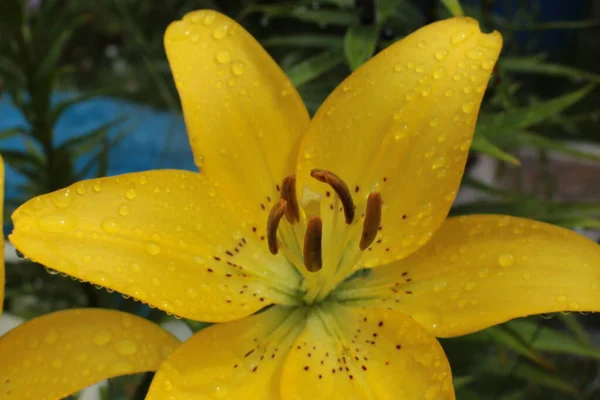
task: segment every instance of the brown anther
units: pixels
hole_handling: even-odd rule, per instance
[[[299,208],[296,193],[296,179],[295,175],[291,175],[284,178],[282,182],[280,194],[281,198],[287,202],[287,206],[285,210],[285,215],[288,222],[293,223],[299,222],[300,218]]]
[[[311,172],[311,176],[316,179],[331,186],[338,196],[342,204],[346,222],[347,224],[351,224],[353,222],[355,214],[355,206],[349,189],[346,183],[338,176],[332,172],[326,170],[314,169]]]
[[[267,230],[266,228],[268,246],[271,253],[275,256],[278,252],[277,231],[281,219],[285,213],[287,202],[281,198],[271,209],[267,221]]]
[[[304,244],[304,263],[307,270],[311,272],[318,272],[322,267],[322,221],[320,217],[312,217],[308,222],[305,235]]]
[[[362,234],[359,246],[361,250],[367,249],[373,242],[376,238],[381,221],[382,207],[382,199],[379,192],[372,192],[368,196]]]

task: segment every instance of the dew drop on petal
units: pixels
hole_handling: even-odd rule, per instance
[[[151,255],[156,255],[160,253],[160,247],[157,243],[150,241],[145,244],[145,246],[146,252]]]
[[[108,330],[104,329],[101,329],[95,333],[92,339],[93,343],[98,346],[103,346],[107,344],[111,341],[112,337],[112,335]]]
[[[513,265],[515,261],[513,254],[509,253],[502,253],[498,258],[498,262],[501,267],[509,267]]]

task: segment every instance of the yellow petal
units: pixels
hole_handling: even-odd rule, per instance
[[[437,336],[448,337],[470,333],[518,317],[534,314],[564,311],[600,311],[600,246],[582,236],[560,227],[525,219],[505,216],[474,215],[448,219],[430,243],[408,258],[373,271],[369,277],[357,279],[341,287],[339,294],[340,298],[356,300],[360,304],[399,310],[409,315]]]
[[[275,199],[279,197],[276,185],[280,184],[283,177],[292,174],[295,168],[295,158],[300,135],[308,124],[309,118],[303,103],[297,92],[283,72],[254,38],[242,27],[227,16],[208,10],[190,12],[181,20],[171,24],[165,33],[165,47],[183,107],[185,119],[197,165],[215,184],[226,187],[237,201],[246,201],[260,212],[268,197]],[[263,214],[266,222],[268,208]]]
[[[305,329],[291,349],[283,369],[281,391],[283,400],[326,399],[352,400],[375,399],[381,400],[404,399],[446,400],[454,399],[451,372],[446,356],[436,339],[408,317],[398,312],[374,309],[363,309],[336,305],[328,306],[310,315]]]
[[[98,309],[76,309],[52,313],[32,320],[12,330],[0,339],[0,377],[0,398],[27,400],[54,400],[63,398],[101,380],[117,376],[157,370],[162,362],[180,343],[172,336],[153,323],[130,314],[115,311]]]
[[[278,400],[280,378],[282,365],[289,348],[302,330],[305,319],[305,311],[277,306],[257,315],[230,323],[214,325],[197,333],[176,350],[161,367],[153,381],[146,400],[182,400],[245,399]]]
[[[198,320],[213,321],[233,320],[250,314],[273,302],[285,302],[287,297],[278,290],[292,290],[298,276],[295,270],[272,256],[263,245],[263,224],[259,225],[246,210],[225,198],[201,174],[170,170],[158,170],[80,182],[66,189],[33,199],[18,209],[13,215],[15,227],[10,239],[17,248],[33,260],[54,269],[134,297],[171,313]]]
[[[5,278],[5,257],[4,250],[2,250],[0,256],[0,316],[2,315],[3,307],[4,296]],[[0,227],[3,227],[3,220],[4,212],[3,214],[4,194],[4,186],[5,182],[4,177],[4,164],[3,159],[0,155],[0,210],[1,208],[0,217]]]
[[[324,230],[327,224],[344,224],[343,216],[331,216],[342,212],[334,203],[336,197],[322,195],[330,188],[309,176],[310,169],[316,168],[329,170],[340,176],[350,188],[356,205],[355,225],[362,227],[361,215],[370,192],[380,191],[383,202],[381,229],[374,242],[364,254],[360,264],[369,267],[380,265],[405,257],[427,242],[446,216],[459,186],[483,94],[502,45],[500,33],[482,34],[475,20],[468,18],[453,18],[426,26],[380,53],[356,71],[333,92],[318,111],[302,141],[298,162],[298,193],[310,193],[306,188],[321,194],[327,205],[322,209]],[[344,258],[352,259],[347,252],[356,253],[361,229],[354,229],[354,239],[348,242]]]

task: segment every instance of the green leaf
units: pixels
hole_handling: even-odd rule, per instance
[[[85,134],[69,139],[58,147],[57,151],[60,152],[67,153],[76,158],[90,151],[95,147],[101,144],[110,129],[122,123],[129,118],[122,116],[116,118],[113,120],[100,126]]]
[[[589,85],[583,88],[567,94],[549,100],[536,103],[524,108],[509,110],[500,113],[492,114],[482,114],[479,119],[477,126],[477,133],[482,134],[490,140],[495,139],[501,140],[502,138],[512,136],[514,132],[531,126],[544,121],[555,116],[587,95],[592,89],[594,85]]]
[[[36,73],[36,78],[39,79],[48,75],[58,62],[61,55],[68,41],[74,33],[75,29],[90,19],[85,15],[74,19],[68,24],[61,29],[60,33],[56,36],[39,63]]]
[[[263,41],[262,45],[266,47],[272,47],[285,46],[307,48],[342,48],[343,44],[343,40],[339,36],[331,35],[309,34],[304,35],[284,36],[277,36],[269,38]]]
[[[497,146],[485,137],[480,133],[478,134],[476,133],[473,139],[472,145],[471,149],[475,151],[487,154],[499,160],[507,162],[513,165],[520,165],[520,161],[516,158],[510,154],[506,152]]]
[[[43,161],[31,154],[16,150],[8,150],[0,149],[0,153],[4,159],[5,162],[17,170],[24,169],[29,167],[35,170],[43,170],[45,167]]]
[[[277,5],[259,5],[250,7],[246,12],[256,12],[263,13],[265,17],[269,18],[288,17],[296,19],[301,21],[323,25],[349,26],[359,22],[357,16],[354,12],[346,11],[325,9],[321,10],[313,10],[305,6],[298,6],[286,4],[279,4]]]
[[[311,81],[334,68],[342,62],[343,62],[343,56],[340,52],[330,51],[325,51],[299,63],[290,68],[286,71],[287,75],[296,87],[300,86]]]
[[[581,80],[586,80],[595,83],[600,83],[600,75],[578,69],[560,64],[546,63],[538,58],[514,58],[506,57],[500,59],[499,67],[507,71],[540,74],[554,76],[561,76]]]
[[[555,373],[542,369],[534,365],[530,365],[520,361],[515,366],[500,366],[495,360],[482,366],[486,371],[496,375],[506,377],[511,376],[525,381],[531,384],[536,384],[558,391],[569,394],[574,394],[578,393],[578,389],[573,385],[562,378]]]
[[[589,357],[600,359],[600,348],[596,348],[581,342],[573,337],[550,327],[539,327],[537,323],[526,319],[513,320],[507,324],[513,331],[517,332],[530,343],[533,348],[539,351]]]
[[[379,25],[373,26],[365,26],[358,24],[349,28],[346,32],[344,39],[344,53],[348,64],[352,70],[355,70],[370,58],[371,58],[375,51],[380,32],[380,28]]]
[[[0,131],[0,140],[8,139],[9,138],[22,135],[27,134],[27,132],[25,128],[21,127],[13,127]]]
[[[97,97],[109,95],[118,93],[122,90],[120,86],[113,86],[107,87],[100,88],[83,93],[75,96],[58,104],[54,108],[51,112],[50,119],[50,124],[55,124],[60,117],[66,110],[72,106],[85,102]]]
[[[512,137],[508,137],[504,139],[505,144],[509,144],[516,147],[529,146],[542,150],[554,150],[580,159],[584,159],[592,161],[600,161],[600,156],[570,147],[563,142],[554,140],[533,132],[529,132],[521,131]]]
[[[533,361],[547,369],[553,369],[552,364],[529,343],[521,334],[518,330],[511,329],[510,325],[502,325],[489,328],[482,333],[489,337],[494,343],[503,345],[517,353]]]
[[[575,337],[579,342],[585,345],[590,345],[590,339],[586,329],[575,314],[562,314],[562,313],[557,316],[565,326]]]
[[[459,0],[442,0],[443,5],[447,8],[451,15],[455,17],[464,15],[464,12],[462,8]]]

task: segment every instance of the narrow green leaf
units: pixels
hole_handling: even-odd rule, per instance
[[[340,52],[330,51],[325,51],[299,63],[290,68],[286,71],[287,75],[296,87],[300,86],[316,78],[329,71],[342,62],[343,62],[343,56]]]
[[[75,158],[88,152],[101,143],[108,133],[110,129],[122,123],[128,119],[126,116],[121,116],[100,126],[85,134],[69,139],[58,147],[57,151],[71,154]]]
[[[570,314],[559,314],[558,317],[565,326],[575,337],[579,342],[585,345],[590,346],[590,339],[585,327],[580,321],[577,315],[572,313]]]
[[[476,133],[473,139],[472,145],[471,149],[475,151],[487,154],[499,160],[507,162],[513,165],[519,165],[520,161],[516,158],[510,154],[506,152],[497,146],[485,137],[480,133],[478,134]]]
[[[472,376],[458,376],[460,377],[455,377],[453,378],[454,388],[457,390],[465,387],[475,380]]]
[[[22,127],[13,127],[0,131],[0,140],[8,139],[9,138],[26,134],[28,132]]]
[[[583,151],[570,147],[566,144],[533,132],[522,131],[510,138],[506,138],[506,142],[509,143],[513,141],[512,145],[521,147],[522,146],[530,146],[542,150],[552,150],[578,158],[593,161],[600,161],[600,156],[592,153]]]
[[[294,18],[301,21],[323,25],[349,26],[359,22],[356,13],[348,11],[326,9],[320,10],[313,10],[305,6],[298,6],[287,4],[279,4],[275,5],[259,5],[251,7],[245,12],[256,12],[263,13],[265,17],[270,18],[287,17]]]
[[[0,153],[4,159],[5,162],[13,167],[17,170],[23,169],[27,167],[32,167],[30,168],[41,170],[45,168],[43,161],[31,154],[16,150],[8,150],[0,149]]]
[[[528,340],[533,348],[539,351],[589,357],[600,359],[600,348],[596,348],[582,342],[569,335],[550,327],[539,327],[537,323],[526,319],[518,319],[506,324],[521,335]]]
[[[531,58],[517,58],[505,57],[500,60],[499,67],[507,71],[540,74],[554,76],[561,76],[581,80],[586,80],[595,83],[600,83],[600,75],[585,71],[575,68],[560,64],[546,63],[539,59]]]
[[[378,25],[374,26],[366,26],[358,24],[348,28],[344,37],[344,53],[348,64],[352,70],[355,70],[370,58],[374,54],[377,43],[379,37],[380,29]]]
[[[285,46],[307,48],[342,48],[343,44],[343,40],[339,36],[331,35],[308,34],[306,35],[282,36],[277,36],[266,39],[261,43],[266,47],[274,47]]]
[[[578,393],[578,389],[573,385],[562,378],[555,373],[542,369],[534,365],[530,365],[520,361],[517,365],[504,367],[497,364],[497,362],[490,362],[485,364],[484,368],[491,373],[500,376],[511,376],[525,381],[531,384],[536,384],[558,391],[569,394],[574,394]]]
[[[111,86],[107,87],[104,87],[89,91],[75,96],[58,104],[54,108],[51,112],[50,123],[53,124],[59,119],[62,114],[72,106],[88,101],[97,97],[110,95],[118,93],[122,90],[120,86]]]
[[[489,139],[501,140],[514,134],[514,132],[531,126],[544,121],[547,119],[555,116],[586,96],[592,89],[594,85],[589,85],[581,89],[549,100],[536,103],[524,108],[509,110],[495,114],[482,114],[479,119],[477,126],[477,133],[482,134]]]
[[[442,0],[443,5],[447,8],[451,15],[455,17],[464,15],[464,12],[461,5],[459,0]]]
[[[494,343],[506,346],[513,351],[535,362],[546,369],[553,369],[552,363],[532,347],[517,330],[510,329],[509,325],[502,325],[489,328],[483,332],[491,338]]]
[[[63,27],[59,34],[55,37],[47,51],[39,63],[36,73],[36,77],[39,79],[47,75],[57,63],[68,41],[74,33],[75,29],[85,22],[90,18],[86,15],[73,19],[70,23]]]

